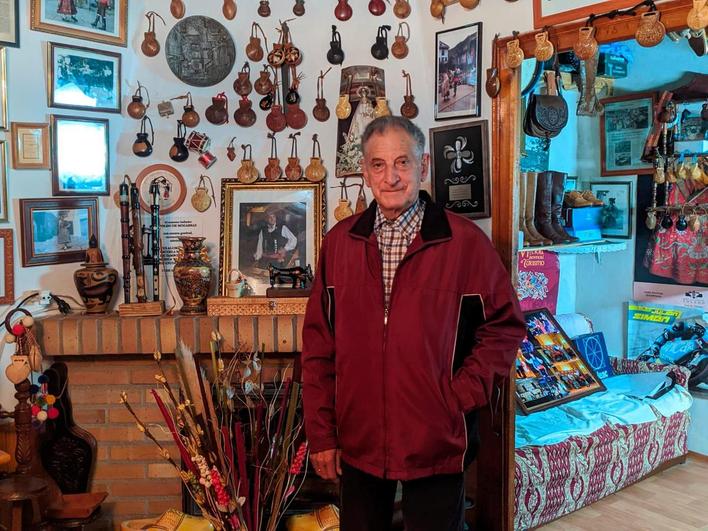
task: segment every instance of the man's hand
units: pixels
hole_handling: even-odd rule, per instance
[[[341,469],[340,457],[341,453],[341,449],[331,449],[320,452],[311,454],[310,458],[316,472],[322,479],[329,480],[334,480],[342,474]]]

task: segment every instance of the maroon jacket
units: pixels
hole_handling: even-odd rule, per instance
[[[526,328],[508,275],[486,235],[469,220],[446,211],[432,203],[425,191],[420,196],[427,202],[421,229],[398,267],[392,288],[388,321],[384,323],[382,261],[373,229],[376,210],[375,202],[364,212],[340,222],[324,238],[312,293],[307,306],[303,335],[302,366],[306,432],[312,453],[339,447],[347,464],[379,477],[407,480],[437,474],[461,472],[476,454],[476,411],[490,400],[495,376],[507,376]]]

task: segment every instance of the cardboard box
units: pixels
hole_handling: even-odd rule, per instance
[[[571,227],[566,229],[569,235],[579,238],[581,242],[602,240],[602,235],[600,229],[587,229],[583,230],[577,229]]]
[[[571,227],[577,230],[601,229],[602,225],[602,206],[590,206],[592,207],[574,208],[567,208],[565,211],[565,223],[566,227]]]

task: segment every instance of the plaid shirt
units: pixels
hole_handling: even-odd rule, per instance
[[[409,246],[421,228],[425,205],[424,201],[418,200],[407,210],[393,220],[387,220],[377,205],[376,217],[374,228],[382,258],[386,319],[389,306],[392,284],[397,267],[404,256]]]

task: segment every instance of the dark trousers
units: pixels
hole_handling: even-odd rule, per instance
[[[462,531],[464,527],[464,475],[460,473],[431,476],[402,482],[402,508],[405,531]],[[368,474],[342,462],[340,513],[340,531],[389,531],[391,527],[397,480],[381,479]]]

